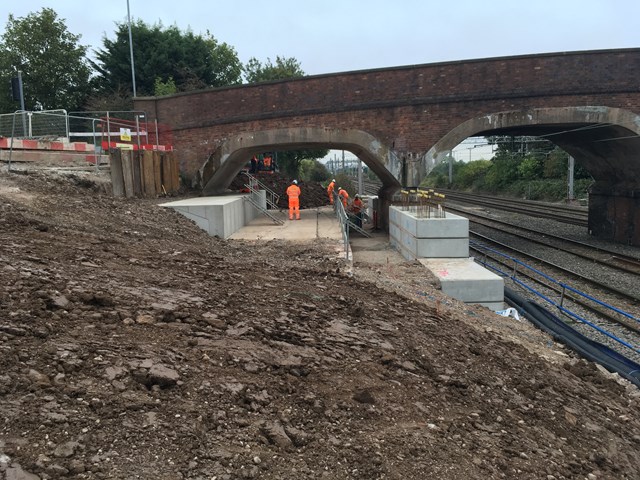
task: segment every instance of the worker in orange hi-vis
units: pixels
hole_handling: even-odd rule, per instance
[[[347,191],[340,187],[338,189],[338,196],[342,202],[343,205],[345,209],[346,209],[348,205],[349,195]]]
[[[362,228],[362,211],[364,204],[359,195],[360,194],[356,194],[353,201],[351,208],[352,213],[355,217],[355,222],[356,226]]]
[[[333,195],[335,187],[335,179],[332,179],[327,188],[327,192],[329,197],[330,203],[332,206],[334,202],[334,200]]]
[[[270,156],[271,155],[265,154],[263,158],[263,166],[265,171],[270,172],[272,169],[272,157]]]
[[[291,185],[287,188],[286,193],[288,197],[289,211],[289,219],[292,220],[294,219],[294,213],[296,217],[296,220],[300,220],[299,197],[301,193],[301,190],[297,184],[297,180],[293,180]]]

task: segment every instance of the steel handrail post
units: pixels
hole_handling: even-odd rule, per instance
[[[135,113],[134,116],[135,116],[136,132],[136,136],[137,142],[138,150],[139,152],[141,148],[140,137],[140,126],[139,117],[137,113]]]
[[[97,151],[96,140],[96,127],[95,129],[96,124],[95,122],[99,120],[97,119],[92,119],[92,131],[93,135],[94,155],[94,159],[96,167],[96,172],[99,172],[99,163]]]
[[[346,252],[346,258],[348,261],[350,257],[349,254],[349,230],[350,230],[346,222],[348,221],[348,218],[345,218],[345,228],[346,246],[345,244]]]
[[[155,123],[156,142],[156,146],[159,151],[159,139],[158,124],[157,119],[158,118],[154,119]]]
[[[9,155],[8,164],[8,171],[11,172],[11,162],[12,158],[13,144],[15,133],[15,119],[17,112],[18,111],[14,112],[14,113],[12,125],[12,131],[11,138]]]
[[[107,124],[107,144],[108,148],[112,148],[110,146],[111,141],[110,143],[110,112],[108,111],[106,112]]]

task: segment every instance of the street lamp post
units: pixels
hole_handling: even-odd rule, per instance
[[[131,69],[133,89],[133,97],[136,98],[136,86],[135,71],[133,51],[131,24],[129,0],[127,0],[127,6],[128,28],[129,40],[131,64]]]

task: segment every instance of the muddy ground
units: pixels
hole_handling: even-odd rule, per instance
[[[159,201],[114,199],[98,179],[48,174],[18,175],[0,172],[0,479],[363,479],[640,479],[640,431],[638,391],[550,342],[545,344],[532,332],[479,307],[468,307],[443,297],[430,277],[411,263],[367,263],[366,252],[360,252],[352,269],[335,255],[335,246],[321,240],[306,244],[232,242],[209,237],[181,215],[155,206]]]

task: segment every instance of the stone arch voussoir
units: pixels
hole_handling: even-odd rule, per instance
[[[366,132],[358,130],[303,127],[278,129],[241,133],[224,140],[200,169],[198,183],[206,195],[213,195],[223,193],[235,176],[242,168],[253,154],[265,151],[281,149],[290,149],[326,148],[347,150],[358,156],[382,181],[387,186],[396,186],[400,168],[390,148],[377,138]]]
[[[451,130],[427,151],[421,161],[421,169],[425,177],[438,163],[449,155],[452,149],[468,137],[484,132],[508,128],[547,125],[578,124],[606,124],[623,129],[640,135],[640,116],[628,110],[603,106],[579,106],[577,107],[545,108],[491,113],[467,120]]]

